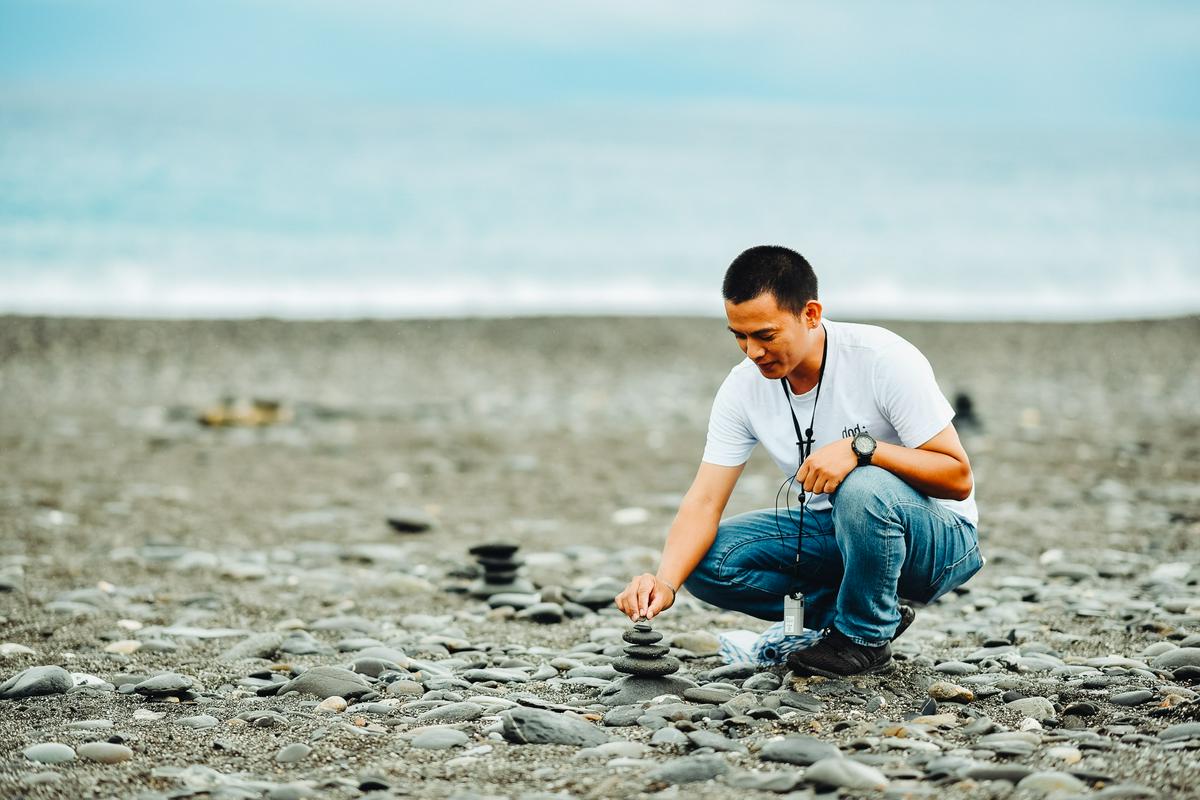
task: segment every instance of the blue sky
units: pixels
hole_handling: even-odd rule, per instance
[[[157,0],[0,0],[0,84],[4,87],[189,91],[460,105],[620,101],[668,102],[741,99],[807,107],[916,115],[1110,123],[1145,121],[1192,122],[1200,116],[1200,4],[1184,2],[872,2],[826,3],[754,2],[492,2],[443,4],[333,0],[221,0],[169,2]]]

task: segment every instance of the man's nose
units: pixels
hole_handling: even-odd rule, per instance
[[[761,345],[757,345],[752,342],[748,342],[746,351],[748,356],[753,360],[757,361],[760,356],[764,354],[765,350]]]

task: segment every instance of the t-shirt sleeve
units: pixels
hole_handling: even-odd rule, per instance
[[[721,466],[740,466],[748,460],[758,440],[751,429],[746,416],[743,402],[737,390],[735,376],[731,373],[725,380],[715,396],[710,415],[706,443],[702,461]]]
[[[916,448],[928,441],[945,428],[954,417],[953,409],[939,388],[928,360],[917,348],[907,341],[901,341],[881,351],[875,365],[873,382],[877,406],[898,432],[902,446]]]

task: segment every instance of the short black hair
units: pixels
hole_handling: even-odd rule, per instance
[[[740,304],[767,292],[772,294],[780,308],[798,315],[802,313],[807,301],[818,299],[818,283],[816,275],[808,261],[800,254],[786,247],[771,245],[763,245],[744,250],[730,265],[725,274],[723,285],[723,298],[735,304]]]

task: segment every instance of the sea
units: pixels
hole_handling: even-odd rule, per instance
[[[379,318],[591,314],[720,315],[722,271],[741,250],[757,244],[783,244],[803,253],[816,269],[825,311],[833,318],[1074,320],[1152,317],[1200,313],[1200,130],[1195,123],[1055,123],[799,107],[769,102],[708,101],[421,105],[289,97],[0,89],[0,313],[143,317]]]

